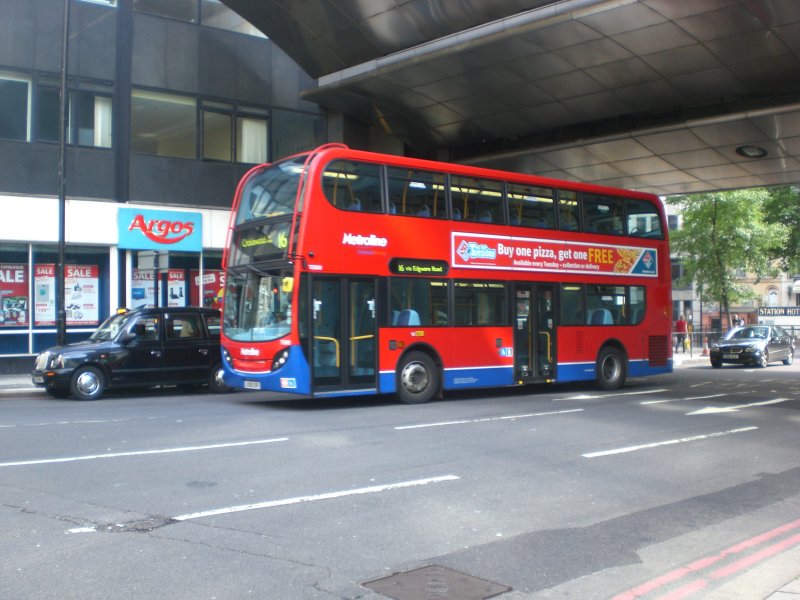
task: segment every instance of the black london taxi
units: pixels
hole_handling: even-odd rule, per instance
[[[31,381],[36,385],[44,388],[51,396],[91,400],[98,399],[107,388],[170,385],[193,386],[206,384],[211,392],[227,391],[222,376],[220,341],[220,311],[208,308],[190,307],[171,307],[167,308],[142,308],[112,315],[85,341],[50,348],[37,355]]]

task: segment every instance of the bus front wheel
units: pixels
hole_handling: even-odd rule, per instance
[[[605,390],[615,390],[620,388],[624,384],[626,377],[626,362],[623,354],[619,349],[612,346],[608,346],[602,349],[597,359],[596,368],[596,380],[599,386]]]
[[[439,372],[432,358],[425,352],[413,351],[403,358],[398,368],[398,389],[397,393],[401,401],[407,404],[418,404],[425,403],[432,399],[437,392],[439,385]]]

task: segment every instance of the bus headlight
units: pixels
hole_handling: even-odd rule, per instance
[[[287,362],[289,354],[289,349],[287,348],[282,350],[274,357],[271,370],[275,371],[279,369]]]
[[[227,349],[223,347],[222,350],[222,355],[225,361],[229,364],[231,364],[231,355],[229,351]]]

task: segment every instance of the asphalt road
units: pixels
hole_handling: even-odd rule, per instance
[[[481,598],[508,588],[503,600],[559,598],[761,598],[800,573],[800,368],[775,365],[764,369],[685,367],[668,376],[630,381],[619,393],[600,392],[589,386],[558,386],[460,394],[422,406],[402,406],[389,398],[346,400],[298,400],[261,393],[184,395],[174,392],[111,394],[93,403],[57,400],[41,395],[0,396],[0,596],[4,600],[39,599],[386,599],[373,589],[390,590],[398,598]],[[376,581],[401,572],[400,579]],[[404,574],[434,564],[434,569]]]

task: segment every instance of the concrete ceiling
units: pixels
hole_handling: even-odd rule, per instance
[[[444,156],[454,161],[653,192],[662,195],[800,182],[800,0],[441,0],[223,0],[261,30],[316,80],[317,85],[302,97],[380,128],[405,141],[414,151]],[[765,156],[748,157],[736,152],[743,146],[762,149]]]

